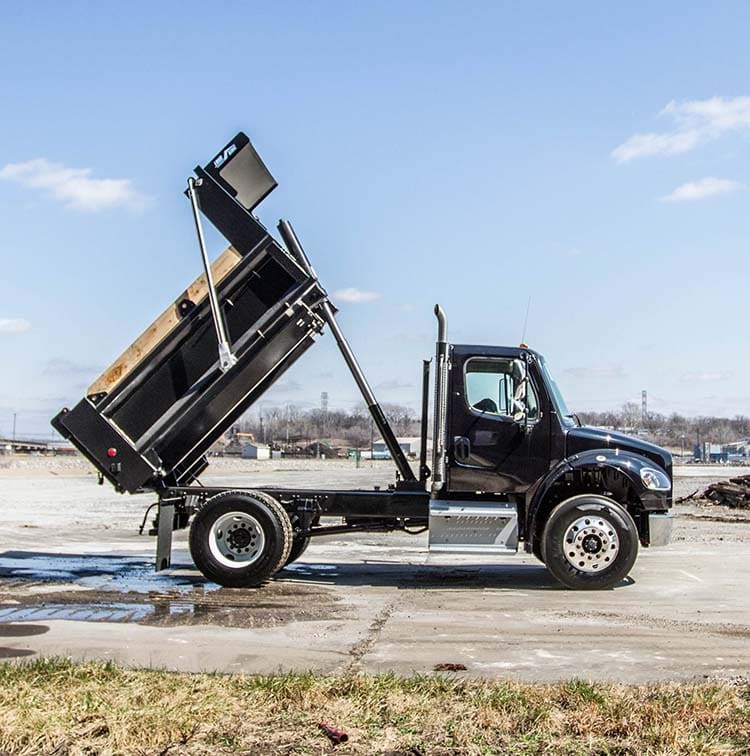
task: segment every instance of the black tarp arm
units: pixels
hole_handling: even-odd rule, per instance
[[[321,315],[330,328],[339,349],[364,399],[373,420],[382,436],[402,479],[409,482],[416,482],[417,480],[405,455],[352,350],[336,320],[334,311],[329,301],[325,300],[321,305]],[[318,279],[289,221],[281,220],[277,227],[288,251],[311,277]]]

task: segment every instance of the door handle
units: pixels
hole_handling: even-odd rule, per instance
[[[456,436],[454,439],[454,454],[457,461],[464,462],[468,461],[471,451],[471,446],[470,441],[467,437],[461,436]]]

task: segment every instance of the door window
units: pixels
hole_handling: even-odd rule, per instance
[[[509,358],[472,358],[466,363],[465,374],[465,395],[469,407],[476,412],[496,416],[513,417],[513,398],[525,372],[525,366],[522,361]],[[529,421],[538,418],[538,401],[531,381],[526,381],[526,403]]]

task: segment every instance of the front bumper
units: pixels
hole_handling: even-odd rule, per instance
[[[649,546],[655,547],[668,545],[671,541],[674,518],[670,513],[660,513],[656,514],[652,513],[648,515],[649,535]]]

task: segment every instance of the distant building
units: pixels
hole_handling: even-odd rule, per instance
[[[243,446],[241,456],[246,459],[251,459],[266,460],[271,458],[271,451],[269,446],[265,444],[251,442],[246,444]]]
[[[420,437],[401,437],[396,440],[407,457],[416,457],[420,455],[421,441]],[[373,459],[390,459],[390,454],[387,446],[382,439],[379,439],[372,444]]]
[[[706,442],[699,445],[694,445],[694,459],[701,462],[714,463],[726,462],[729,454],[725,451],[725,447],[719,444]]]
[[[722,450],[726,456],[726,462],[746,462],[750,457],[750,439],[745,439],[743,440],[723,445]]]

